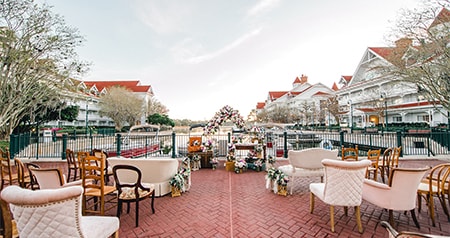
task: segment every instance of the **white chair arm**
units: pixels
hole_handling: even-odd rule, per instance
[[[373,180],[365,179],[364,181],[364,185],[366,186],[370,186],[375,188],[376,189],[381,189],[388,190],[391,188],[388,185],[374,181]]]

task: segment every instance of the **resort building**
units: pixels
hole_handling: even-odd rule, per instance
[[[73,80],[74,87],[77,89],[72,96],[73,100],[66,102],[70,105],[77,105],[79,108],[79,112],[77,120],[72,122],[65,121],[48,123],[49,125],[58,126],[65,125],[63,126],[94,127],[114,127],[114,122],[108,117],[100,116],[98,103],[101,96],[106,94],[109,88],[116,86],[125,87],[143,99],[142,111],[142,115],[140,119],[136,124],[144,124],[146,120],[148,102],[154,94],[151,85],[141,85],[140,80],[129,80],[107,81],[81,81]]]

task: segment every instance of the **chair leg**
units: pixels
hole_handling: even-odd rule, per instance
[[[422,196],[418,193],[417,192],[417,197],[418,207],[418,211],[421,212],[421,207],[422,201],[421,203]]]
[[[356,206],[355,208],[355,212],[356,220],[358,228],[359,233],[363,233],[363,230],[361,220],[360,210],[360,206]]]
[[[410,210],[412,218],[417,228],[420,229],[420,226],[418,222],[417,218],[415,214],[415,209],[411,209],[413,210]]]
[[[71,173],[71,169],[69,167],[68,170],[68,175],[66,180],[68,180],[65,182],[70,182]]]
[[[117,209],[117,217],[120,217],[122,209],[122,201],[120,200],[118,200]]]
[[[139,199],[136,199],[135,210],[136,210],[135,213],[135,226],[138,227],[139,225],[139,219],[138,221],[139,217]]]
[[[334,221],[334,206],[330,205],[330,219],[331,231],[334,232],[335,232]]]
[[[154,204],[154,200],[155,194],[153,190],[152,194],[151,203],[152,213],[154,214],[155,213]]]
[[[433,195],[429,194],[428,197],[428,207],[430,215],[430,219],[431,217],[433,227],[437,226],[435,224],[434,204],[434,199]]]
[[[348,207],[346,206],[344,206],[344,213],[347,217],[348,215]]]
[[[394,210],[388,210],[389,214],[389,224],[392,226],[394,226],[393,211]]]
[[[314,202],[315,196],[311,191],[310,194],[310,212],[312,215],[314,208]]]

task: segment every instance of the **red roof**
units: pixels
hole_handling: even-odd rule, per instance
[[[265,103],[263,102],[258,102],[256,108],[257,109],[263,109],[265,107]]]
[[[316,92],[313,96],[319,96],[330,95],[330,94],[325,92],[320,91]]]
[[[296,78],[293,83],[293,84],[297,84],[301,83],[301,79],[300,81],[299,77],[296,77]]]
[[[435,26],[443,23],[450,22],[450,11],[448,9],[444,8],[441,11],[429,27],[430,28],[434,27]]]
[[[121,86],[126,88],[132,91],[133,92],[147,92],[151,91],[151,86],[149,85],[140,85],[140,81],[136,80],[132,80],[128,81],[84,81],[84,82],[87,87],[91,87],[95,86],[99,91],[101,91],[105,88],[107,89],[116,86]]]
[[[387,59],[392,53],[393,51],[393,47],[369,47],[369,49],[377,54],[383,58]]]
[[[334,82],[332,88],[332,90],[336,91],[340,90],[339,89],[337,85],[336,82]]]
[[[287,93],[289,92],[287,91],[270,91],[269,94],[270,100],[272,100],[272,101],[277,99],[281,97]]]
[[[343,79],[347,82],[349,82],[352,78],[352,76],[342,76]]]

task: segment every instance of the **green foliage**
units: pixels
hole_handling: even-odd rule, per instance
[[[0,149],[4,150],[9,149],[9,145],[10,145],[9,141],[5,141],[3,140],[1,141],[0,142]]]
[[[175,124],[173,120],[171,119],[166,115],[161,115],[157,113],[156,113],[147,117],[147,121],[149,124],[160,125],[164,125],[175,126]]]

